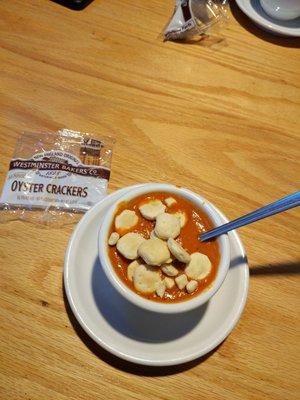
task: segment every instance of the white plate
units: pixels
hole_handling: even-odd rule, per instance
[[[300,37],[300,18],[292,20],[286,21],[277,20],[272,18],[265,13],[260,4],[259,0],[235,0],[240,9],[252,20],[258,25],[266,30],[267,30],[278,35],[289,36]]]
[[[206,354],[220,344],[230,333],[238,321],[245,306],[248,291],[249,273],[245,252],[238,236],[234,231],[229,234],[230,238],[232,257],[231,265],[227,277],[216,295],[205,305],[188,313],[171,315],[166,315],[154,313],[138,308],[123,298],[111,285],[107,279],[101,267],[97,253],[98,249],[97,239],[102,217],[109,206],[132,187],[128,187],[111,194],[85,214],[75,229],[66,251],[64,273],[64,281],[67,297],[73,312],[82,327],[91,338],[108,351],[121,358],[133,362],[146,365],[159,366],[175,365],[195,359]]]

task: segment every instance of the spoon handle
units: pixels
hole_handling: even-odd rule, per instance
[[[211,230],[200,235],[199,238],[202,241],[208,240],[237,228],[244,226],[259,220],[282,212],[300,205],[300,191],[294,193],[276,201],[270,204],[241,217],[220,226]]]

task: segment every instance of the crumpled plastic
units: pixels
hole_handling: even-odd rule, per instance
[[[208,35],[215,32],[216,27],[221,28],[228,19],[228,0],[174,0],[176,1],[174,13],[163,31],[162,36],[164,41],[172,40],[173,41],[188,41],[196,39],[201,39],[204,35]]]

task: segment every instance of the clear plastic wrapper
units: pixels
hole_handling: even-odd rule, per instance
[[[78,221],[77,215],[83,213],[106,196],[110,173],[112,151],[114,140],[108,137],[94,139],[88,134],[64,129],[57,132],[26,132],[21,135],[16,143],[15,152],[9,166],[9,170],[5,180],[0,201],[0,222],[17,219],[46,224],[53,222],[57,225]]]
[[[185,41],[198,40],[202,38],[206,35],[215,34],[226,22],[228,18],[228,4],[227,0],[174,0],[176,1],[174,13],[165,28],[162,34],[164,41],[170,40],[177,41]]]

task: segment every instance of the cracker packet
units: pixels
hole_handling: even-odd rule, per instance
[[[92,138],[90,134],[64,129],[57,132],[25,132],[19,138],[16,144],[14,155],[10,163],[0,200],[0,221],[19,219],[40,223],[48,223],[53,222],[57,225],[76,221],[75,215],[86,212],[95,204],[106,196],[110,173],[111,162],[114,139],[105,136],[101,140]]]
[[[216,27],[221,28],[228,19],[228,0],[175,0],[175,10],[170,20],[167,24],[162,33],[163,40],[166,41],[170,40],[175,41],[188,41],[199,40],[206,36],[217,32]]]

